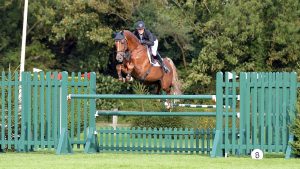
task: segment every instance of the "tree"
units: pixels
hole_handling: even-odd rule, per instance
[[[198,22],[200,32],[199,35],[200,43],[204,45],[198,56],[192,61],[190,70],[185,85],[186,88],[193,88],[193,86],[205,85],[209,86],[213,80],[216,72],[221,71],[269,71],[292,70],[296,69],[299,62],[299,44],[299,16],[299,2],[291,1],[273,1],[271,0],[262,2],[254,0],[244,1],[239,1],[222,1],[218,3],[211,1],[206,4],[209,17],[202,17],[206,21],[202,24]]]

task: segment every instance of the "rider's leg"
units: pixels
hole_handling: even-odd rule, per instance
[[[148,47],[150,58],[151,59],[150,62],[151,64],[155,64],[155,59],[152,53],[152,49],[149,47]]]
[[[151,51],[154,57],[156,57],[156,58],[161,66],[162,66],[163,70],[167,73],[170,71],[166,65],[164,63],[161,57],[157,52],[158,44],[158,40],[157,40],[153,42],[155,43],[153,44],[155,45],[151,46]]]

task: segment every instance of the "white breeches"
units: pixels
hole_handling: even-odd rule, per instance
[[[154,45],[150,47],[151,49],[152,55],[155,56],[157,55],[158,44],[158,40],[155,40],[154,43]]]

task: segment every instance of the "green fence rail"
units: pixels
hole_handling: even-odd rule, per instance
[[[289,144],[293,139],[288,127],[294,119],[296,114],[297,89],[299,85],[297,81],[297,74],[293,72],[273,73],[241,72],[238,78],[229,78],[229,73],[217,73],[216,95],[181,95],[177,96],[159,95],[118,95],[96,94],[96,77],[95,73],[86,74],[61,72],[34,73],[26,72],[21,73],[22,80],[20,82],[18,73],[8,73],[2,72],[0,82],[1,105],[0,128],[0,151],[12,149],[19,151],[30,151],[36,149],[56,149],[57,154],[72,153],[74,147],[84,148],[87,153],[102,151],[121,151],[156,152],[180,152],[180,147],[186,151],[203,153],[202,149],[212,157],[222,156],[226,154],[241,155],[248,155],[255,147],[267,152],[283,152],[289,159],[291,151]],[[186,135],[177,129],[124,129],[120,128],[114,129],[96,129],[96,115],[133,115],[156,116],[216,116],[216,130],[208,135],[214,139],[201,140],[208,137],[205,129],[186,129]],[[96,111],[96,99],[216,99],[216,112],[136,112],[122,111],[118,112],[106,110]],[[155,135],[158,139],[162,136],[162,147],[153,148],[152,142]],[[185,147],[177,142],[185,143],[185,137],[194,147]],[[204,132],[204,135],[198,135],[198,131]],[[201,146],[205,142],[211,146]],[[138,146],[146,141],[145,146]],[[231,77],[237,77],[234,72]]]
[[[99,146],[99,151],[103,152],[108,151],[135,152],[140,152],[169,153],[173,153],[206,154],[210,154],[212,148],[212,144],[214,136],[214,130],[208,129],[200,129],[178,128],[180,129],[174,128],[121,128],[100,128],[98,131],[100,139]]]
[[[95,74],[91,72],[89,80],[86,73],[83,77],[81,73],[76,74],[72,73],[70,78],[67,72],[58,73],[58,72],[37,73],[23,72],[21,75],[22,81],[19,80],[20,76],[17,72],[13,73],[8,73],[2,72],[0,84],[1,98],[0,135],[0,151],[4,151],[4,149],[13,149],[17,151],[30,151],[34,149],[56,149],[58,154],[71,151],[71,149],[62,149],[62,147],[66,147],[64,139],[68,137],[71,145],[77,143],[84,144],[87,136],[85,128],[94,124],[94,117],[90,121],[90,112],[95,111],[95,101],[91,100],[73,100],[68,102],[67,97],[68,93],[77,94],[87,93],[94,94],[96,90],[95,82],[96,78]],[[80,134],[84,132],[84,139]]]
[[[216,90],[217,100],[217,109],[216,135],[214,141],[214,149],[211,155],[212,157],[221,156],[225,153],[238,154],[249,154],[252,149],[258,148],[265,152],[285,152],[287,158],[289,158],[291,154],[289,144],[290,138],[292,138],[288,127],[295,117],[296,112],[295,109],[297,98],[297,76],[295,72],[289,73],[286,72],[282,73],[259,73],[255,72],[247,73],[243,72],[239,74],[239,81],[236,79],[229,80],[229,74],[217,73],[217,86]],[[238,104],[235,98],[233,97],[230,111],[235,112],[238,108],[240,111],[240,118],[238,119],[234,116],[229,116],[229,109],[225,106],[229,105],[229,98],[223,98],[222,95],[228,96],[229,94],[236,95],[239,90],[240,96],[240,101]],[[238,132],[240,136],[233,135],[229,136],[229,132],[234,133]],[[236,77],[235,72],[231,76]],[[225,107],[223,108],[223,103]]]

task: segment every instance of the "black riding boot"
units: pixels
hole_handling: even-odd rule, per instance
[[[165,73],[166,73],[170,72],[169,68],[165,65],[160,55],[157,53],[157,59],[159,63],[162,67]]]

